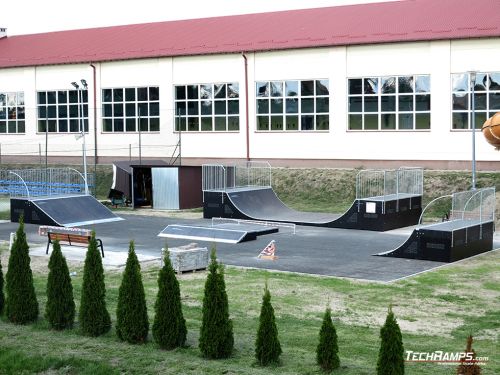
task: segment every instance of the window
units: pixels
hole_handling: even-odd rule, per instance
[[[408,76],[368,77],[348,79],[348,130],[370,130],[374,131],[393,130],[430,130],[430,112],[431,106],[430,75],[414,75]]]
[[[209,83],[206,84],[178,85],[174,87],[175,93],[175,130],[194,132],[227,131],[239,131],[239,83]]]
[[[256,82],[256,93],[257,131],[323,131],[329,129],[329,81],[325,79],[320,79],[316,80],[297,80]]]
[[[13,134],[20,133],[25,133],[25,111],[24,92],[0,92],[0,133],[9,133]]]
[[[487,118],[491,117],[495,113],[500,111],[500,72],[493,72],[489,73],[477,73],[474,91],[475,127],[480,129]],[[472,105],[472,90],[470,86],[470,80],[469,73],[461,73],[457,74],[452,74],[452,130],[471,129]]]
[[[103,121],[103,132],[140,132],[158,132],[160,128],[159,89],[158,85],[151,87],[111,88],[102,89],[102,101],[103,111],[102,115]]]
[[[84,122],[85,132],[88,132],[88,90],[58,90],[56,91],[40,91],[37,93],[38,107],[38,132],[72,133],[76,133],[80,132],[82,118]]]

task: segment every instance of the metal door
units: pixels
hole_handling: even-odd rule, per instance
[[[179,177],[178,168],[152,168],[153,202],[153,209],[179,209]]]

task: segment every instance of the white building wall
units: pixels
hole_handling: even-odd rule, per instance
[[[407,161],[419,160],[464,161],[470,160],[471,132],[451,130],[451,74],[470,70],[487,71],[500,71],[500,38],[478,40],[440,41],[323,48],[254,53],[248,53],[249,157],[259,159],[352,160],[386,160]],[[38,155],[38,150],[45,153],[45,134],[37,134],[36,90],[71,89],[71,82],[86,79],[89,85],[89,133],[86,138],[89,156],[94,154],[94,109],[97,116],[96,130],[99,156],[120,157],[138,157],[139,133],[102,133],[101,93],[103,88],[150,86],[160,86],[160,131],[155,133],[141,133],[142,157],[170,157],[179,139],[179,134],[174,131],[174,85],[228,82],[238,82],[240,89],[240,132],[182,132],[182,158],[246,158],[245,60],[241,54],[232,54],[106,62],[96,64],[96,109],[93,103],[93,70],[89,64],[81,64],[5,69],[0,69],[0,92],[24,91],[26,107],[26,134],[0,134],[2,154],[21,154]],[[348,131],[347,126],[347,78],[417,74],[431,74],[431,131]],[[330,131],[310,132],[256,132],[255,81],[329,78],[330,86]],[[49,155],[81,155],[81,140],[76,140],[74,134],[49,134]],[[500,155],[477,133],[477,161],[500,161]]]
[[[173,62],[171,92],[172,98],[170,102],[173,111],[173,85],[179,85],[213,83],[222,83],[239,82],[239,94],[240,132],[200,132],[194,133],[182,132],[182,157],[193,158],[246,158],[245,89],[244,60],[242,56],[238,54],[231,55],[218,55],[175,58]],[[249,91],[250,96],[254,95]],[[173,112],[171,118],[173,122]]]

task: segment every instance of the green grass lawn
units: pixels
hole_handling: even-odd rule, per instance
[[[357,375],[374,374],[379,345],[379,330],[385,319],[388,305],[392,304],[402,331],[405,349],[415,351],[462,351],[465,347],[466,337],[470,332],[475,336],[474,348],[477,355],[490,357],[489,363],[483,367],[483,374],[500,374],[498,339],[500,329],[500,251],[490,253],[408,279],[389,284],[356,281],[330,277],[320,277],[226,267],[226,282],[235,336],[235,353],[230,359],[214,361],[202,359],[197,346],[201,317],[201,309],[205,272],[179,275],[184,313],[188,329],[188,347],[168,352],[161,350],[151,341],[144,345],[131,345],[118,341],[113,328],[110,334],[97,338],[79,336],[78,328],[64,332],[51,331],[43,317],[33,325],[19,326],[0,320],[0,374],[38,373],[51,374],[108,374],[113,373],[158,374],[320,374],[315,362],[315,350],[324,307],[330,302],[339,340],[341,367],[336,373]],[[265,279],[269,284],[283,351],[281,367],[261,368],[255,365],[253,353],[261,300]],[[158,266],[151,265],[142,270],[151,325],[154,314],[153,307],[157,289]],[[45,303],[46,271],[47,257],[32,259],[34,279],[42,316]],[[114,323],[121,271],[106,271],[107,303]],[[406,365],[406,374],[455,374],[455,366],[416,363]],[[72,278],[77,306],[80,298],[82,278],[81,265],[72,264],[69,272],[77,271],[77,276]],[[6,273],[7,254],[1,259]]]

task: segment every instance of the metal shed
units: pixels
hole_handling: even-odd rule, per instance
[[[113,163],[113,182],[109,195],[122,195],[135,207],[150,207],[154,209],[188,209],[202,206],[202,195],[201,182],[202,174],[200,166],[186,166],[170,165],[160,160],[143,160],[140,164],[138,160],[118,161]]]

